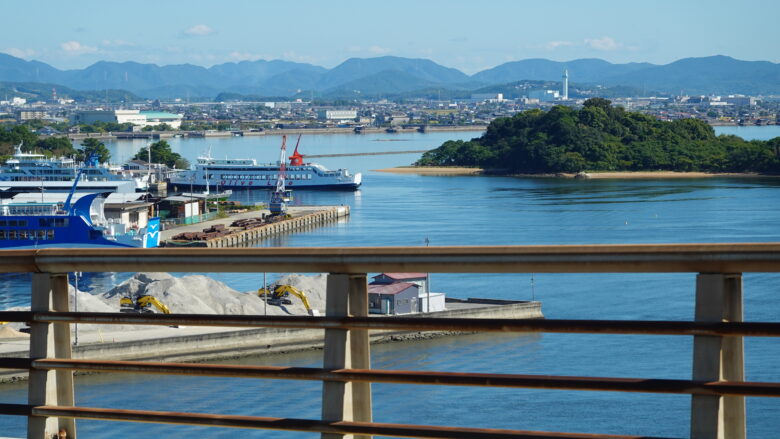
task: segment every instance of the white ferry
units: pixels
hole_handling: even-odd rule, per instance
[[[304,155],[298,154],[297,145],[294,154],[289,157],[290,163],[282,170],[281,163],[265,164],[258,164],[255,159],[216,159],[209,156],[198,157],[197,162],[191,170],[179,172],[170,178],[170,182],[175,190],[186,190],[191,187],[198,188],[215,187],[229,189],[262,189],[275,190],[280,172],[284,172],[284,178],[286,189],[308,189],[355,190],[360,186],[362,179],[361,173],[351,174],[345,169],[329,170],[319,164],[313,163],[307,163],[303,161]]]

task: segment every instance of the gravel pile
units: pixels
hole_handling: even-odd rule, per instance
[[[119,302],[122,297],[136,298],[143,295],[152,295],[169,308],[172,313],[193,314],[228,314],[251,315],[309,315],[300,300],[293,296],[288,297],[292,304],[278,306],[267,304],[257,295],[257,291],[239,292],[218,281],[202,275],[175,277],[166,273],[136,273],[133,277],[123,282],[105,293],[96,295],[78,291],[78,310],[82,312],[119,312],[120,307]],[[319,311],[320,315],[324,315],[325,303],[326,275],[307,276],[295,274],[281,276],[272,287],[278,284],[290,284],[305,294],[312,308]],[[83,331],[96,330],[102,326],[81,324],[78,330]],[[140,329],[139,326],[112,326],[110,330]],[[70,309],[74,311],[74,287],[70,286]],[[14,328],[24,326],[20,323],[7,325]],[[28,311],[29,307],[11,309]]]

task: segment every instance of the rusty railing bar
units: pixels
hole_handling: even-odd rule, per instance
[[[546,246],[469,246],[413,247],[251,248],[240,249],[198,248],[176,249],[161,248],[149,249],[49,249],[0,251],[0,272],[113,272],[117,271],[212,272],[245,272],[272,271],[364,273],[386,271],[404,272],[413,271],[439,273],[459,272],[468,273],[560,273],[713,272],[729,273],[748,272],[780,272],[780,243],[695,243],[685,244],[566,245]]]
[[[622,378],[471,373],[366,369],[330,369],[299,367],[224,365],[189,363],[157,363],[130,361],[111,361],[48,359],[32,361],[32,368],[51,370],[77,370],[107,372],[210,376],[304,380],[352,381],[409,384],[527,388],[567,390],[604,391],[678,394],[739,395],[758,397],[780,397],[780,383],[766,382],[713,382],[667,379]]]
[[[350,329],[423,331],[438,330],[460,332],[532,332],[565,333],[623,334],[745,336],[780,337],[780,322],[703,322],[681,321],[582,320],[528,319],[445,318],[405,317],[351,317],[263,316],[197,314],[161,314],[36,312],[28,315],[33,322],[111,324],[215,326],[230,327],[261,327],[327,329],[333,328]]]
[[[33,406],[25,404],[0,403],[0,414],[6,415],[19,416],[31,416]]]
[[[379,423],[357,422],[332,422],[304,419],[205,414],[135,410],[126,410],[80,407],[54,406],[38,406],[32,408],[32,416],[64,417],[68,418],[178,424],[243,428],[347,434],[354,434],[424,438],[491,439],[495,438],[518,439],[669,439],[667,438],[652,438],[644,436],[607,435],[545,432],[514,430],[470,428]]]

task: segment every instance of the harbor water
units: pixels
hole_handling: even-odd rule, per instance
[[[358,192],[296,191],[295,204],[350,205],[352,215],[346,220],[260,242],[261,246],[363,246],[494,245],[728,242],[780,242],[780,178],[633,179],[587,180],[468,176],[426,176],[375,172],[371,170],[411,164],[420,154],[311,159],[328,167],[363,172],[363,185]],[[690,397],[631,393],[551,391],[374,384],[374,420],[384,422],[678,437],[688,436]],[[383,369],[690,379],[692,348],[691,337],[536,334],[532,335],[472,335],[408,343],[378,345],[372,348],[372,366]],[[540,299],[545,316],[556,319],[622,319],[691,320],[693,316],[695,274],[534,274],[484,275],[432,273],[431,288],[457,298]],[[321,384],[313,382],[127,375],[77,377],[76,405],[106,407],[319,419]],[[429,149],[449,139],[468,139],[480,135],[474,132],[418,134],[312,135],[301,138],[302,154],[328,154]],[[86,437],[126,436],[175,438],[198,437],[315,438],[314,434],[88,421],[79,421],[79,432]],[[213,157],[255,158],[263,162],[278,160],[279,135],[209,139],[169,139],[173,149],[192,161],[210,146]],[[745,321],[775,321],[780,320],[780,274],[745,273]],[[746,372],[748,381],[780,381],[780,339],[746,338]],[[748,397],[748,437],[772,439],[779,436],[780,400]],[[0,308],[29,304],[29,276],[10,275],[0,284]],[[242,359],[242,363],[320,367],[321,351]],[[240,291],[256,290],[263,280],[261,274],[215,274],[211,275]],[[780,127],[718,127],[716,131],[761,139],[780,136]],[[82,289],[100,292],[128,277],[125,273],[82,277]],[[128,160],[146,142],[131,141],[108,144],[115,161]],[[1,416],[0,436],[23,437],[26,423],[24,418]],[[20,384],[0,387],[0,403],[26,403],[26,387]],[[267,191],[235,191],[232,198],[244,202],[267,201]]]

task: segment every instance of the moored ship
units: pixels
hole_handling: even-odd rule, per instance
[[[258,164],[255,159],[215,159],[208,154],[197,159],[194,169],[180,172],[170,178],[170,183],[177,190],[192,188],[218,187],[228,189],[260,189],[275,190],[280,173],[281,163]],[[362,177],[361,173],[351,174],[347,169],[330,170],[319,164],[303,162],[304,156],[298,152],[297,144],[294,153],[289,157],[290,163],[286,167],[285,184],[288,189],[316,189],[339,190],[355,190],[361,185]]]

